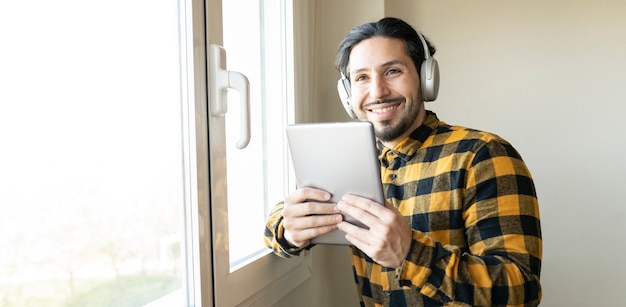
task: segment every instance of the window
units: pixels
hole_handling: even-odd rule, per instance
[[[181,93],[178,1],[115,0],[102,2],[37,0],[33,1],[2,1],[0,5],[0,34],[3,46],[0,61],[0,139],[3,148],[0,163],[0,247],[0,306],[140,306],[166,299],[173,294],[181,306],[186,299],[180,294],[186,282],[184,235],[184,187],[181,118]]]
[[[239,138],[241,121],[239,114],[238,93],[231,91],[229,97],[229,111],[226,116],[228,187],[228,211],[236,214],[229,214],[228,225],[230,270],[232,271],[268,252],[258,234],[262,234],[269,211],[274,204],[283,199],[289,185],[287,173],[289,158],[286,153],[284,128],[292,119],[287,78],[287,60],[285,46],[285,9],[281,1],[236,0],[223,2],[224,38],[224,47],[228,52],[227,60],[228,69],[241,72],[247,76],[250,81],[252,139],[248,147],[242,150],[236,148],[234,144]],[[247,7],[245,11],[240,7]]]
[[[211,19],[219,10],[209,6],[208,19],[213,28],[209,27],[209,41],[213,44],[223,45],[226,53],[227,70],[246,74],[250,82],[252,138],[248,147],[242,150],[236,149],[235,144],[239,139],[239,129],[241,125],[238,94],[234,92],[228,98],[228,111],[224,117],[210,110],[208,118],[211,180],[211,200],[215,302],[217,306],[254,305],[267,306],[271,305],[310,276],[310,257],[301,257],[287,261],[272,255],[263,243],[263,233],[269,209],[277,202],[283,199],[289,188],[296,186],[289,179],[289,163],[284,129],[286,124],[293,121],[293,108],[289,106],[294,102],[293,46],[291,29],[293,8],[291,1],[277,1],[240,0],[221,2],[221,15],[213,17],[223,22],[220,30]]]
[[[0,1],[0,37],[4,43],[0,65],[0,139],[3,151],[0,161],[0,247],[0,306],[182,306],[226,306],[251,302],[269,305],[310,276],[308,256],[288,262],[269,255],[261,240],[268,209],[283,197],[291,184],[283,127],[292,120],[293,73],[291,33],[291,1],[223,1],[223,14],[213,7],[222,7],[221,0],[170,0],[166,1],[118,0],[97,3],[73,0]],[[252,141],[244,151],[235,148],[240,122],[237,103],[229,103],[229,112],[222,118],[207,116],[206,55],[203,48],[211,42],[216,30],[221,44],[222,28],[204,24],[205,15],[210,25],[213,20],[224,20],[223,43],[228,53],[228,68],[249,75],[252,95]],[[234,91],[229,100],[239,100]]]

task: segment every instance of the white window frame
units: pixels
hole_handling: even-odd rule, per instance
[[[186,27],[186,58],[192,63],[187,63],[188,70],[183,75],[188,78],[188,88],[184,91],[192,103],[184,113],[184,121],[188,130],[186,147],[188,159],[186,167],[188,171],[188,202],[190,206],[187,214],[188,254],[188,286],[190,305],[199,306],[272,305],[305,281],[311,277],[311,257],[307,251],[302,256],[291,259],[282,259],[268,252],[263,256],[231,273],[228,256],[221,253],[214,254],[215,248],[212,243],[217,235],[223,235],[224,228],[216,228],[212,219],[217,211],[223,212],[227,207],[226,193],[211,193],[225,187],[225,176],[216,175],[225,173],[225,163],[217,163],[210,160],[225,156],[225,141],[223,133],[213,134],[209,137],[209,133],[223,128],[223,118],[212,117],[207,107],[207,99],[209,92],[207,76],[207,46],[222,43],[221,16],[221,0],[206,0],[191,0],[191,6],[181,8],[181,13],[192,19]],[[293,51],[295,47],[292,40],[288,46],[289,76],[289,100],[294,101],[295,80]],[[285,0],[288,19],[287,23],[293,23],[293,0]],[[258,237],[262,238],[263,232],[259,230]],[[293,33],[287,33],[288,37],[294,38]]]

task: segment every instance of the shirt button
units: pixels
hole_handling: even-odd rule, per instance
[[[391,296],[392,295],[392,291],[390,290],[386,290],[388,291],[385,291],[386,296]]]
[[[395,174],[391,174],[390,177],[392,179],[396,179],[397,175]]]

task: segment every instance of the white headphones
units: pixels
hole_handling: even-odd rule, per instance
[[[425,58],[420,67],[420,78],[422,97],[425,101],[433,101],[437,98],[439,87],[439,69],[437,61],[431,56],[425,38],[417,31],[416,31],[424,49]],[[351,104],[351,88],[349,79],[342,73],[340,78],[337,83],[337,88],[340,99],[346,111],[351,118],[357,119],[357,116]]]

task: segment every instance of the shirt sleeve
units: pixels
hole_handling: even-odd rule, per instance
[[[414,287],[424,295],[442,302],[461,302],[474,306],[537,306],[541,298],[540,274],[542,251],[542,245],[538,203],[533,181],[526,166],[517,152],[512,146],[504,141],[491,141],[479,145],[468,163],[463,201],[463,219],[468,247],[463,249],[450,245],[443,245],[421,232],[414,230],[411,249],[402,267],[398,269],[396,276],[402,286]]]
[[[273,253],[284,258],[288,258],[299,255],[303,249],[292,245],[283,237],[284,231],[282,223],[283,218],[282,214],[282,210],[285,204],[281,202],[275,205],[270,214],[269,218],[267,219],[264,237],[264,242],[268,248],[272,249]]]

